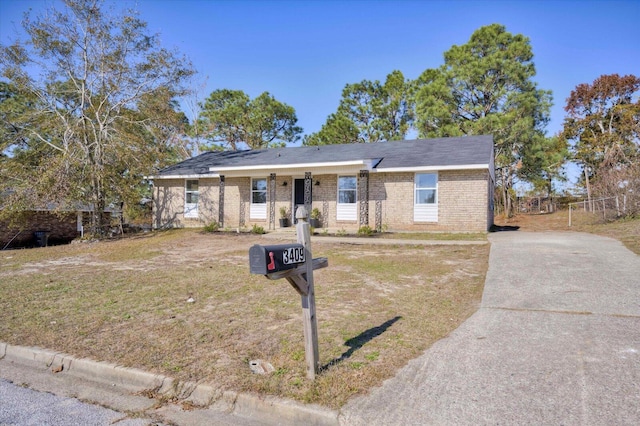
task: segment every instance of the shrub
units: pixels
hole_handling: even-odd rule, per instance
[[[367,225],[363,225],[358,229],[357,234],[361,236],[371,236],[373,233],[374,235],[375,230],[371,228],[371,227]]]
[[[288,214],[287,207],[283,206],[279,208],[280,218],[288,218]]]
[[[220,226],[218,222],[214,221],[204,226],[203,230],[208,233],[211,233],[216,232],[219,230]]]
[[[256,224],[254,224],[252,229],[251,232],[255,234],[265,234],[265,231],[263,227]]]

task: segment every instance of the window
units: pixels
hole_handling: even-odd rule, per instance
[[[415,181],[414,222],[438,222],[438,197],[437,193],[438,177],[438,173],[430,173],[426,174],[415,174]]]
[[[337,212],[337,220],[352,221],[357,220],[357,207],[356,203],[357,199],[357,180],[356,176],[340,176],[338,179],[338,189]]]
[[[185,218],[198,218],[199,183],[198,180],[186,180],[185,189],[185,209],[184,214]]]
[[[266,219],[267,207],[267,178],[260,178],[258,179],[252,179],[251,186],[251,194],[250,217],[252,219]]]
[[[355,176],[340,176],[338,182],[338,203],[345,204],[351,204],[356,203],[356,188],[357,182]]]
[[[438,177],[437,174],[416,174],[415,183],[415,204],[436,204],[437,185],[437,181]]]

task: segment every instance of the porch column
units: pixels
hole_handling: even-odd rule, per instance
[[[276,174],[271,172],[269,180],[269,227],[270,231],[275,229],[275,213],[276,191]]]
[[[219,212],[218,217],[218,223],[220,228],[224,228],[224,202],[225,180],[225,176],[221,175],[219,178],[219,193],[218,208]]]
[[[312,201],[312,172],[305,172],[304,185],[304,204],[308,215],[311,211]]]
[[[359,174],[358,190],[359,214],[359,222],[360,226],[368,225],[369,221],[369,170],[361,170]]]
[[[239,223],[239,227],[244,227],[246,222],[246,210],[245,212],[246,204],[245,195],[247,195],[243,193],[244,188],[240,188],[240,202]],[[247,188],[249,192],[248,199],[249,200],[251,200],[251,187],[250,180],[249,178],[249,183],[247,184]]]

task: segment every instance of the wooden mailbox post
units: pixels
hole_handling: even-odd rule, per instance
[[[300,206],[295,213],[298,220],[296,227],[297,237],[297,244],[288,244],[267,246],[255,245],[249,249],[250,273],[265,275],[268,279],[275,280],[285,278],[301,296],[303,316],[307,377],[313,380],[319,369],[318,335],[314,287],[313,270],[329,266],[327,258],[312,258],[310,238],[310,226],[307,220],[308,212],[304,206]]]

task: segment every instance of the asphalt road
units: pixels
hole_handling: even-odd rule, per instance
[[[39,426],[45,425],[52,426],[101,425],[116,424],[120,426],[143,426],[151,424],[148,419],[131,419],[125,414],[99,406],[85,403],[73,398],[59,396],[46,392],[40,392],[14,384],[4,379],[0,379],[0,425]]]
[[[135,394],[119,386],[106,386],[100,383],[63,374],[54,374],[47,368],[28,366],[0,360],[0,426],[102,426],[115,425],[119,426],[168,425],[203,426],[263,426],[264,422],[257,416],[238,416],[214,409],[183,410],[180,405],[166,404],[158,406],[157,401]]]

